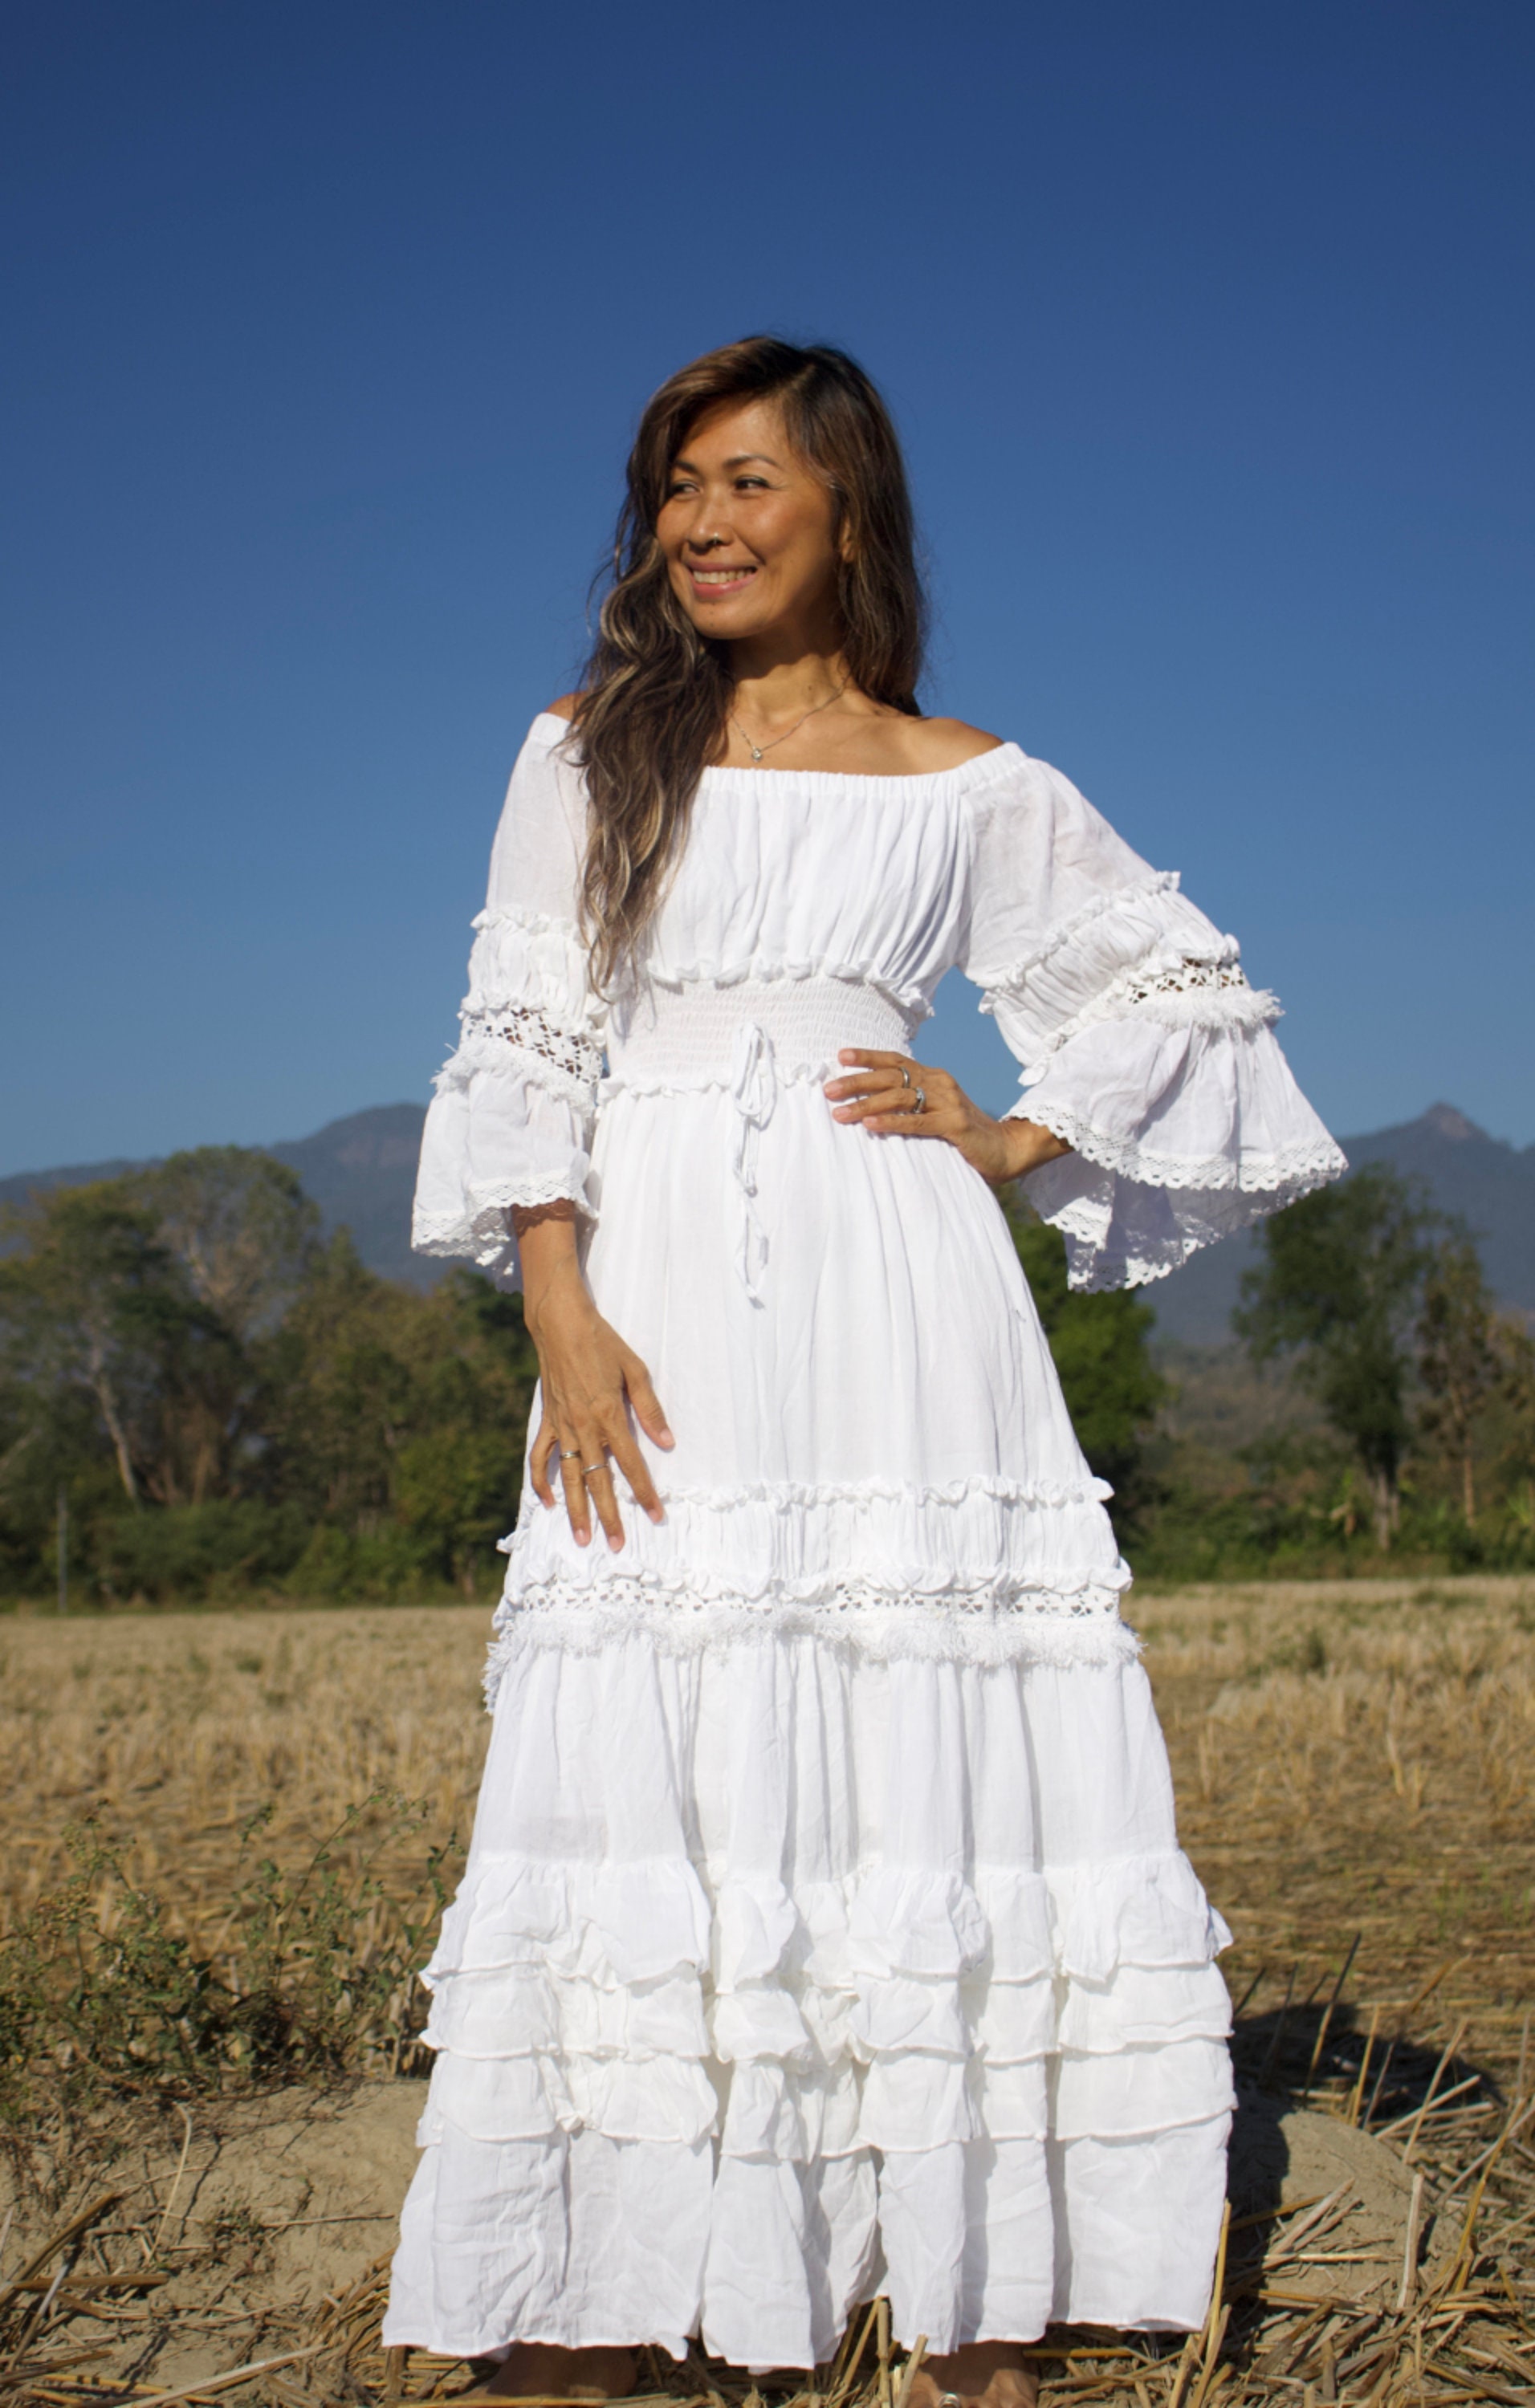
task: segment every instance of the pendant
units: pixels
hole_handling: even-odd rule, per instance
[[[753,762],[760,762],[763,757],[762,749],[753,745],[751,749]]]

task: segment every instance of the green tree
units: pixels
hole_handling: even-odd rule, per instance
[[[502,1296],[479,1274],[457,1269],[426,1296],[379,1278],[363,1267],[344,1232],[332,1240],[264,1356],[268,1401],[266,1413],[280,1492],[304,1498],[313,1520],[338,1536],[318,1543],[308,1570],[320,1585],[366,1585],[369,1558],[338,1540],[368,1541],[377,1576],[387,1584],[429,1571],[472,1593],[476,1569],[513,1520],[537,1364],[516,1298]]]
[[[150,1211],[135,1200],[122,1180],[51,1191],[6,1215],[5,1234],[22,1248],[0,1264],[0,1338],[13,1394],[31,1400],[36,1429],[60,1430],[65,1398],[87,1397],[94,1407],[95,1440],[109,1449],[123,1496],[132,1507],[205,1495],[230,1438],[234,1397],[251,1384],[239,1350],[216,1314],[197,1298],[183,1268],[161,1240]]]
[[[1439,1219],[1418,1192],[1387,1166],[1368,1163],[1343,1182],[1300,1199],[1261,1225],[1262,1263],[1242,1276],[1242,1301],[1232,1321],[1255,1362],[1290,1354],[1327,1417],[1356,1455],[1369,1491],[1375,1538],[1383,1550],[1389,1547],[1400,1522],[1400,1469],[1413,1430],[1410,1404],[1415,1329],[1423,1287],[1434,1259],[1431,1239]]]
[[[160,1242],[184,1266],[194,1293],[242,1343],[277,1326],[311,1274],[320,1250],[321,1214],[292,1168],[264,1153],[225,1145],[179,1153],[126,1182],[153,1221]]]
[[[0,1578],[13,1594],[51,1579],[58,1490],[69,1497],[74,1573],[106,1596],[226,1595],[284,1578],[338,1594],[390,1594],[444,1580],[469,1593],[517,1509],[520,1467],[537,1369],[519,1304],[473,1272],[455,1271],[426,1296],[369,1273],[344,1231],[322,1247],[316,1212],[288,1168],[256,1154],[226,1147],[179,1155],[152,1171],[42,1196],[5,1222],[15,1251],[0,1261]]]
[[[1470,1529],[1477,1522],[1476,1444],[1479,1427],[1493,1398],[1509,1384],[1512,1367],[1475,1243],[1467,1234],[1456,1232],[1435,1248],[1424,1283],[1418,1323],[1418,1370],[1425,1395],[1418,1418],[1425,1437],[1442,1446],[1458,1473],[1463,1518]]]
[[[1127,1527],[1143,1500],[1140,1494],[1145,1437],[1167,1390],[1148,1353],[1155,1312],[1132,1291],[1087,1293],[1069,1288],[1066,1247],[1061,1236],[1017,1203],[1008,1204],[1008,1222],[1051,1349],[1078,1440],[1094,1472],[1115,1487],[1116,1526]]]

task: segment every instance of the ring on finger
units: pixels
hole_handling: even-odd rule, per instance
[[[910,1088],[911,1082],[910,1068],[904,1065],[900,1065],[900,1072],[903,1087]]]
[[[583,1479],[587,1479],[600,1472],[606,1472],[609,1469],[606,1457],[596,1463],[590,1465],[582,1465],[581,1469]]]
[[[559,1450],[559,1459],[562,1461],[578,1458],[581,1451],[576,1448]]]
[[[911,1110],[913,1116],[920,1116],[925,1109],[925,1094],[924,1088],[919,1085],[914,1088]]]

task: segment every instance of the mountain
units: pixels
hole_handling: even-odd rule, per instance
[[[1479,1238],[1489,1283],[1504,1303],[1535,1314],[1535,1146],[1520,1150],[1488,1136],[1451,1105],[1436,1104],[1413,1123],[1341,1140],[1351,1164],[1381,1159],[1423,1181],[1441,1208],[1460,1214]],[[294,1168],[323,1214],[326,1228],[350,1226],[365,1262],[381,1274],[425,1287],[441,1276],[444,1265],[412,1254],[409,1247],[409,1209],[424,1110],[421,1105],[404,1103],[365,1111],[328,1125],[312,1136],[265,1149]],[[1255,1241],[1245,1236],[1207,1250],[1144,1294],[1156,1310],[1157,1337],[1185,1344],[1216,1345],[1226,1341],[1242,1269],[1253,1258]],[[0,1182],[0,1201],[22,1201],[32,1191],[118,1175],[137,1166],[115,1161],[21,1174]]]
[[[409,1246],[410,1211],[424,1112],[423,1106],[406,1103],[372,1109],[328,1125],[310,1138],[272,1146],[269,1151],[297,1172],[307,1192],[321,1208],[326,1230],[343,1225],[350,1227],[362,1258],[375,1272],[419,1286],[432,1285],[450,1266],[411,1253]]]
[[[409,1242],[410,1207],[424,1112],[422,1105],[404,1103],[367,1110],[330,1124],[306,1139],[276,1143],[262,1149],[296,1170],[307,1192],[321,1208],[326,1232],[340,1225],[350,1227],[363,1258],[376,1272],[420,1286],[430,1286],[448,1266],[411,1254]],[[118,1176],[144,1165],[116,1160],[15,1175],[0,1182],[0,1202],[23,1202],[32,1192]]]
[[[1452,1105],[1438,1103],[1413,1122],[1340,1140],[1351,1166],[1379,1160],[1425,1183],[1437,1206],[1462,1217],[1478,1240],[1489,1284],[1503,1304],[1535,1314],[1535,1145],[1520,1150],[1489,1136]],[[1184,1343],[1217,1346],[1229,1339],[1229,1315],[1238,1300],[1241,1274],[1255,1259],[1256,1239],[1250,1233],[1208,1249],[1144,1293],[1156,1312],[1156,1337]]]

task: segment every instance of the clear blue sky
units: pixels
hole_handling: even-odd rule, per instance
[[[531,712],[570,683],[636,411],[664,373],[712,343],[762,327],[844,343],[883,381],[908,439],[940,609],[928,704],[991,726],[1065,767],[1157,866],[1171,867],[1288,1005],[1284,1040],[1318,1107],[1342,1133],[1410,1117],[1442,1096],[1516,1142],[1535,1140],[1535,863],[1530,768],[1531,145],[1535,13],[1528,0],[1097,0],[711,9],[486,0],[12,0],[0,114],[5,842],[3,1171],[208,1141],[288,1139],[363,1106],[423,1095],[448,1044],[503,780]],[[993,1103],[1012,1091],[966,992],[945,996],[933,1042]]]

